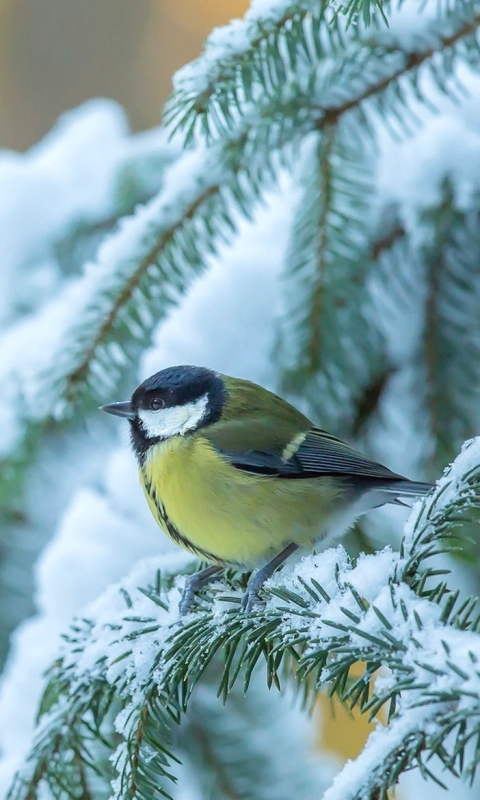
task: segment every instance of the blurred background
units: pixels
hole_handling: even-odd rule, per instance
[[[212,28],[244,14],[249,2],[244,0],[133,0],[0,0],[0,146],[24,151],[46,134],[60,114],[92,97],[107,97],[117,100],[126,110],[133,130],[142,130],[158,124],[162,105],[170,93],[172,73],[199,54],[202,43]]]
[[[47,134],[62,113],[92,98],[105,97],[115,99],[125,110],[133,131],[140,131],[159,125],[162,107],[170,92],[172,73],[198,55],[211,29],[243,14],[250,4],[245,0],[110,0],[0,0],[0,147],[24,152]],[[362,718],[355,723],[343,708],[323,699],[324,713],[316,744],[341,760],[359,753],[371,726]],[[8,564],[8,571],[19,589],[15,595],[7,594],[12,606],[6,615],[11,629],[33,611],[30,568],[44,539],[41,535],[22,551],[21,564]],[[0,641],[0,660],[5,660],[7,641]]]
[[[3,199],[0,191],[0,231],[8,232],[14,221],[27,221],[24,233],[20,224],[15,231],[19,243],[4,260],[5,269],[13,265],[0,305],[10,303],[4,324],[21,319],[55,294],[62,281],[80,273],[83,263],[95,254],[100,238],[114,228],[118,220],[160,188],[164,168],[177,156],[155,132],[151,140],[131,137],[117,107],[101,106],[74,113],[63,130],[60,125],[55,134],[21,163],[5,150],[25,152],[49,133],[59,116],[94,97],[111,98],[123,107],[133,133],[158,127],[162,105],[170,94],[172,73],[200,54],[203,42],[212,29],[244,14],[248,0],[0,0],[0,149],[0,167],[4,167]],[[5,503],[7,524],[0,540],[0,667],[8,656],[12,630],[37,610],[58,605],[54,592],[59,590],[64,618],[71,615],[64,589],[81,570],[76,541],[68,544],[68,570],[47,547],[38,572],[42,588],[34,598],[33,566],[46,543],[56,532],[57,544],[73,533],[76,508],[91,506],[100,524],[104,521],[90,494],[69,505],[74,483],[97,486],[101,483],[100,467],[91,452],[98,453],[99,436],[105,449],[118,447],[117,428],[108,429],[103,421],[72,435],[46,429],[40,468],[30,475],[28,497],[23,504]],[[245,337],[242,363],[242,342],[236,337],[249,335],[251,319],[229,318],[242,290],[244,307],[251,306],[252,326],[261,340],[265,311],[278,265],[267,276],[258,298],[252,298],[250,278],[262,281],[257,264],[269,271],[268,238],[251,249],[259,258],[246,266],[240,245],[236,256],[224,258],[222,275],[214,269],[208,289],[194,289],[192,307],[213,309],[218,296],[226,298],[224,317],[214,316],[205,334],[205,312],[189,311],[187,297],[185,316],[163,327],[150,371],[162,356],[190,362],[207,341],[218,350],[219,368],[259,380],[266,376],[258,369]],[[359,752],[371,727],[322,697],[315,746],[330,755],[335,766]],[[75,168],[83,174],[85,195],[72,200],[71,210],[40,224],[37,245],[34,222],[43,203],[50,202],[41,182],[57,157],[59,175],[63,162],[71,164],[71,186],[57,181],[53,206],[77,191]],[[116,571],[109,573],[112,541],[106,543],[104,553],[99,555],[94,535],[85,544],[85,563],[99,561],[98,576],[92,566],[92,596],[128,569],[136,533],[127,532],[125,566],[117,560]],[[129,515],[128,501],[114,493],[131,467],[119,462],[127,451],[126,440],[98,495],[111,493],[114,501]],[[423,439],[407,442],[400,439],[407,461],[395,463],[391,454],[383,460],[414,478],[422,476],[409,471],[408,456],[415,464],[416,450],[424,451]],[[380,173],[381,181],[390,188],[402,170],[404,184],[421,185],[411,169],[398,170],[397,152],[387,160],[393,167]],[[443,162],[445,151],[461,138],[453,127],[438,147],[438,160]],[[4,720],[22,715],[18,705],[8,708],[8,682],[0,707]],[[150,520],[151,532],[145,533],[145,553],[155,552],[158,534]],[[183,332],[190,325],[200,340],[197,351]],[[29,653],[28,624],[23,630],[23,652]],[[217,341],[219,324],[224,327],[226,344]],[[68,506],[70,517],[57,528],[59,518]],[[477,127],[478,109],[470,114],[472,128]],[[108,195],[99,175],[104,166]],[[50,493],[48,507],[37,501]],[[270,354],[270,339],[259,343]],[[25,670],[25,693],[29,679],[27,662]],[[443,468],[452,453],[439,459]],[[280,231],[283,212],[277,207]],[[24,244],[32,236],[31,253]],[[35,648],[43,635],[35,632]],[[96,209],[93,204],[97,190],[100,198]],[[21,696],[24,686],[17,681],[17,691]],[[423,147],[431,155],[427,136]],[[410,164],[410,152],[406,152],[404,164]],[[437,463],[430,478],[440,473]],[[287,206],[280,195],[278,206]],[[57,478],[60,470],[65,487]],[[480,152],[475,141],[472,152]]]

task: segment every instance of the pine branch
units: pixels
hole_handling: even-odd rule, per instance
[[[423,339],[417,358],[419,368],[426,378],[425,402],[430,429],[435,448],[433,467],[449,461],[461,441],[475,433],[479,426],[478,399],[480,388],[480,337],[476,329],[480,308],[480,281],[478,273],[478,261],[480,257],[480,240],[478,232],[478,200],[469,212],[459,211],[450,181],[446,180],[443,185],[441,202],[437,207],[424,214],[426,244],[421,250],[427,290]]]
[[[380,19],[388,25],[388,19],[383,7],[388,7],[388,1],[378,0],[347,0],[346,4],[340,4],[339,11],[346,16],[348,25],[355,21],[356,17],[361,17],[364,24],[367,28],[373,21]]]
[[[428,108],[431,104],[418,79],[418,74],[426,68],[434,82],[442,92],[456,92],[454,69],[459,56],[474,68],[478,68],[478,44],[476,40],[480,19],[478,0],[470,0],[460,5],[442,4],[434,21],[428,23],[416,47],[409,52],[383,31],[366,38],[363,32],[352,26],[348,35],[341,35],[326,6],[310,15],[301,4],[296,3],[297,15],[273,16],[261,28],[260,39],[256,38],[254,29],[250,32],[249,17],[235,23],[235,32],[243,32],[242,45],[231,50],[228,41],[229,29],[214,34],[210,51],[177,74],[174,94],[167,105],[167,122],[185,130],[188,142],[197,130],[208,137],[226,137],[241,115],[251,116],[252,108],[261,103],[279,101],[293,86],[293,91],[311,95],[315,82],[315,72],[324,69],[330,60],[355,66],[351,73],[344,67],[343,74],[335,83],[338,95],[343,94],[344,103],[335,102],[331,108],[322,100],[316,110],[326,112],[319,119],[323,128],[336,123],[339,117],[369,100],[377,99],[377,109],[383,117],[390,110],[402,127],[406,124],[398,115],[398,102],[408,107],[415,96]],[[369,57],[364,59],[361,54],[366,47]],[[363,91],[358,91],[359,83],[364,81]]]
[[[252,3],[243,20],[235,20],[227,26],[215,30],[206,41],[205,51],[200,57],[177,72],[174,77],[174,94],[165,106],[165,122],[175,130],[182,130],[189,143],[198,132],[209,138],[217,136],[219,132],[226,133],[238,115],[243,112],[245,103],[251,104],[260,98],[259,87],[273,89],[270,94],[302,63],[311,63],[324,55],[326,41],[328,49],[339,36],[334,14],[328,12],[328,5],[316,0],[295,0],[295,2],[280,2],[266,13]]]
[[[480,657],[480,617],[477,601],[453,595],[438,577],[445,572],[424,567],[426,559],[445,548],[445,541],[470,509],[480,508],[480,438],[471,441],[439,483],[436,491],[413,510],[399,556],[388,550],[360,558],[354,566],[342,547],[305,559],[290,572],[278,573],[267,586],[265,607],[248,616],[238,610],[242,591],[235,579],[226,586],[219,583],[203,594],[199,611],[180,621],[177,612],[179,593],[173,574],[189,569],[188,559],[179,555],[165,560],[163,577],[158,574],[155,584],[144,590],[135,589],[142,577],[136,572],[116,595],[109,590],[107,604],[98,606],[96,619],[79,621],[69,633],[61,660],[56,665],[43,703],[43,721],[26,770],[9,793],[9,800],[33,798],[43,777],[57,798],[78,797],[73,790],[63,796],[68,760],[65,755],[73,748],[86,763],[84,742],[86,717],[95,721],[87,729],[93,738],[103,730],[113,695],[122,708],[114,725],[123,740],[115,754],[114,797],[123,800],[168,797],[168,782],[174,778],[170,765],[174,759],[170,726],[187,710],[192,693],[213,659],[222,654],[223,668],[218,692],[226,698],[240,679],[248,692],[256,665],[264,661],[268,685],[278,685],[293,671],[299,684],[314,693],[327,682],[349,704],[373,716],[383,704],[390,705],[390,724],[383,737],[384,769],[370,770],[372,750],[378,742],[374,734],[359,761],[359,772],[363,777],[349,794],[338,794],[353,767],[330,789],[331,796],[361,800],[371,785],[379,798],[396,782],[399,772],[417,765],[428,775],[425,759],[435,753],[448,771],[468,778],[476,772],[476,756],[469,759],[468,743],[480,735],[480,690],[478,680]],[[350,669],[358,660],[366,665],[364,674],[351,682]],[[380,665],[388,666],[389,676],[374,680]]]
[[[17,383],[8,393],[16,416],[19,407],[24,409],[25,434],[51,414],[61,419],[70,412],[73,403],[81,397],[91,405],[104,398],[118,383],[129,365],[135,362],[151,331],[178,300],[195,276],[203,270],[208,254],[213,252],[218,241],[225,241],[235,228],[235,211],[239,206],[249,212],[258,194],[260,180],[264,185],[272,167],[253,164],[246,181],[237,160],[244,134],[242,129],[239,142],[207,154],[201,149],[188,153],[169,171],[164,188],[159,195],[123,222],[121,228],[104,242],[94,264],[88,264],[84,275],[49,306],[26,323],[29,331],[42,330],[46,316],[51,319],[61,306],[69,309],[68,317],[63,315],[56,326],[54,342],[49,341],[42,358],[36,364],[19,365],[15,375]],[[23,327],[18,332],[20,339],[28,333]]]
[[[91,788],[91,779],[94,774],[101,777],[102,771],[105,784],[112,776],[109,763],[101,770],[101,751],[112,751],[113,739],[107,741],[102,730],[102,723],[110,708],[114,695],[114,687],[101,679],[96,679],[89,675],[87,684],[78,686],[75,693],[70,693],[70,684],[65,672],[60,673],[58,663],[51,672],[58,680],[48,686],[42,702],[43,719],[39,727],[35,743],[37,761],[27,763],[25,771],[15,777],[8,796],[36,800],[40,797],[42,786],[48,786],[54,797],[63,800],[67,798],[74,800],[94,800]],[[68,708],[62,703],[67,694],[69,698]],[[52,728],[56,733],[51,735]]]
[[[228,236],[235,224],[233,214],[236,206],[249,215],[255,200],[275,171],[274,152],[290,145],[315,129],[321,130],[338,123],[345,114],[357,111],[365,119],[363,103],[391,89],[397,99],[403,97],[400,87],[394,85],[402,75],[416,70],[447,47],[452,47],[476,30],[480,17],[457,28],[455,32],[438,40],[437,46],[412,55],[389,54],[382,48],[377,62],[369,69],[371,50],[367,47],[322,66],[316,78],[316,89],[324,102],[319,106],[315,92],[304,94],[290,86],[280,101],[262,103],[238,125],[232,137],[209,151],[188,153],[177,166],[171,168],[166,186],[159,196],[137,212],[101,248],[95,269],[92,265],[71,293],[71,323],[59,325],[58,344],[51,349],[35,376],[29,375],[20,390],[26,397],[27,415],[37,420],[51,413],[62,417],[79,393],[97,401],[115,386],[127,363],[132,361],[154,325],[203,267],[207,253],[213,251],[218,239]],[[349,82],[357,89],[346,98],[339,77],[348,75]],[[129,333],[130,346],[117,347],[125,330]],[[445,68],[453,69],[453,53],[445,54]],[[281,120],[281,125],[271,126],[272,114]],[[183,176],[188,170],[190,185],[185,186]]]
[[[407,380],[414,403],[415,426],[424,432],[423,446],[419,448],[418,470],[433,476],[454,456],[460,442],[476,433],[480,422],[477,399],[480,389],[480,337],[478,331],[480,300],[480,281],[477,267],[480,254],[480,242],[478,234],[478,198],[473,196],[468,211],[459,208],[450,179],[443,181],[440,200],[420,214],[420,231],[406,231],[396,246],[383,252],[379,269],[374,274],[377,299],[375,315],[387,341],[395,369]],[[403,335],[407,328],[410,336]]]
[[[87,389],[97,399],[116,383],[125,363],[136,355],[153,328],[203,267],[208,244],[205,240],[206,217],[211,211],[211,197],[219,195],[218,173],[211,164],[205,170],[198,165],[202,154],[195,153],[187,156],[170,171],[170,180],[160,195],[135,214],[100,250],[95,271],[90,267],[79,288],[85,299],[73,323],[67,331],[45,375],[45,385],[50,388],[49,407],[61,396],[66,404],[74,398],[79,389]],[[124,327],[128,329],[131,345],[119,353],[117,342]],[[221,218],[226,213],[225,202],[219,201],[218,238],[225,231]],[[190,186],[182,182],[182,170],[190,170]],[[197,236],[205,249],[200,252]]]
[[[478,437],[465,443],[460,454],[437,483],[435,493],[424,500],[418,514],[412,515],[406,525],[400,551],[401,556],[404,561],[402,569],[402,580],[406,581],[421,596],[431,597],[432,592],[426,589],[426,581],[435,574],[428,569],[422,571],[421,567],[424,561],[438,554],[451,539],[455,543],[457,528],[469,521],[469,510],[480,508],[480,494],[478,481],[480,469],[476,452]],[[442,597],[447,588],[442,582],[432,591]],[[473,514],[473,521],[478,525],[478,520]]]
[[[331,787],[324,793],[323,800],[390,800],[389,787],[395,786],[402,773],[414,766],[420,768],[424,777],[438,781],[434,774],[422,761],[422,754],[428,750],[426,729],[431,723],[431,718],[426,718],[423,707],[407,719],[400,717],[392,720],[387,731],[381,727],[371,734],[361,754],[353,761],[348,762],[334,780]]]
[[[354,175],[353,167],[359,163],[358,151],[349,157],[348,150],[353,150],[353,145],[346,146],[348,134],[335,133],[335,126],[346,125],[345,117],[354,114],[365,122],[375,108],[383,112],[390,107],[393,95],[395,103],[409,101],[400,81],[408,75],[416,86],[418,69],[443,51],[461,42],[478,25],[477,21],[462,24],[454,33],[437,40],[435,47],[424,48],[423,52],[406,54],[391,49],[366,47],[328,62],[327,58],[308,75],[303,92],[297,84],[283,86],[281,94],[272,101],[259,102],[256,110],[248,116],[242,147],[249,159],[267,156],[275,148],[280,149],[300,136],[305,136],[313,126],[325,136],[324,153],[330,150],[328,142],[337,137],[344,145],[336,149],[337,175],[349,170],[350,185],[356,187],[346,211],[355,222],[357,230],[350,232],[348,225],[328,227],[328,201],[331,197],[327,173],[329,158],[324,158],[320,170],[322,185],[312,187],[310,178],[303,203],[298,207],[301,229],[297,226],[291,248],[292,271],[298,271],[298,264],[312,258],[312,244],[316,236],[321,237],[317,251],[326,249],[333,239],[338,251],[350,249],[358,231],[364,232],[367,221],[367,210],[362,192],[365,188],[364,175]],[[305,385],[318,366],[320,354],[314,352],[322,339],[318,329],[331,330],[330,319],[322,321],[318,315],[318,303],[323,296],[318,278],[315,300],[311,308],[298,306],[293,315],[294,320],[301,324],[301,315],[310,317],[310,348],[292,346],[287,330],[282,347],[289,353],[287,362],[305,365],[290,375],[287,367],[284,387],[305,390]],[[355,377],[351,391],[358,396],[385,369],[378,363],[374,365],[373,375],[367,375],[355,358],[358,353],[352,352],[348,368],[340,373]],[[351,322],[360,320],[360,329],[365,331],[365,337],[348,337],[351,341],[369,345],[360,360],[364,366],[372,361],[369,357],[375,349],[374,340],[379,337],[372,328],[367,332],[363,307],[359,313],[351,315]],[[358,263],[355,281],[360,281],[370,266],[364,252],[360,253],[359,242],[354,242]],[[323,217],[303,213],[310,206],[315,210],[314,196],[319,210],[319,197],[325,200]],[[446,72],[452,71],[451,53],[443,53]],[[354,308],[359,299],[352,289],[348,309]],[[356,94],[345,101],[345,86],[354,87]],[[271,125],[272,118],[278,115],[279,102],[283,105],[279,124]],[[344,397],[345,386],[340,377],[335,391]],[[337,259],[333,269],[340,276],[343,259]],[[299,285],[303,279],[302,296],[308,296],[306,281],[301,273]],[[315,383],[310,396],[319,398],[322,394]],[[322,273],[321,258],[318,264],[318,274]],[[318,106],[317,97],[322,97],[323,106]],[[327,416],[326,425],[336,424]],[[359,209],[363,210],[364,217],[360,220]],[[350,132],[350,143],[356,136]],[[295,386],[298,374],[302,378]],[[377,61],[371,59],[375,51]],[[338,212],[332,216],[338,221]],[[339,344],[344,337],[337,337]],[[338,346],[335,355],[338,362]],[[322,403],[322,415],[326,413]]]
[[[277,354],[282,371],[281,385],[284,390],[306,398],[315,417],[326,428],[337,428],[339,408],[342,414],[342,427],[352,420],[355,404],[365,389],[380,372],[382,366],[381,339],[369,321],[368,308],[369,231],[365,221],[369,216],[372,193],[371,154],[366,153],[364,143],[355,139],[349,126],[342,124],[325,130],[324,137],[318,139],[304,159],[303,174],[298,178],[304,192],[298,206],[286,259],[284,296],[286,306],[283,312]]]

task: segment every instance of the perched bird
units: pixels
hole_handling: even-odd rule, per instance
[[[320,541],[324,547],[344,531],[361,513],[389,502],[398,502],[398,496],[423,495],[431,488],[430,484],[409,481],[320,429],[292,405],[259,385],[196,366],[175,366],[163,370],[148,378],[134,392],[130,401],[101,406],[105,412],[129,419],[133,448],[139,464],[140,478],[151,510],[159,525],[175,542],[214,565],[188,578],[179,610],[184,614],[191,608],[195,592],[225,566],[257,568],[242,601],[248,611],[258,602],[258,590],[275,569],[298,548],[311,548]]]

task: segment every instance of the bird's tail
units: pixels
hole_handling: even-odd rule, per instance
[[[382,487],[382,490],[386,491],[389,493],[399,496],[421,496],[427,494],[433,487],[433,485],[428,483],[411,481],[406,479],[405,480],[401,480],[389,482],[389,484]]]

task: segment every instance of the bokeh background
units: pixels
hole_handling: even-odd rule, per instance
[[[117,101],[125,110],[133,131],[143,131],[157,126],[161,119],[161,109],[171,90],[171,78],[174,71],[198,55],[206,37],[213,28],[243,14],[249,5],[247,0],[0,0],[0,148],[21,151],[29,149],[50,131],[60,114],[92,98],[103,97]],[[315,746],[338,762],[354,756],[359,752],[370,729],[365,720],[349,716],[345,710],[321,697]],[[10,592],[8,601],[15,605],[10,614],[12,627],[34,612],[33,588],[25,590],[25,576],[45,542],[40,539],[30,540],[22,556],[23,561],[18,573],[9,564],[10,584],[23,584],[17,598]],[[7,654],[0,649],[0,661]]]
[[[45,136],[63,112],[95,97],[111,97],[124,107],[133,131],[140,131],[159,125],[162,107],[170,92],[172,73],[199,54],[203,42],[213,27],[227,23],[232,18],[243,15],[249,3],[245,0],[103,0],[0,0],[0,147],[24,152]],[[319,718],[317,746],[328,750],[342,761],[360,751],[369,729],[363,718],[355,721],[342,709],[325,700]],[[18,620],[31,610],[21,596],[17,613],[12,615]]]
[[[248,6],[247,0],[0,0],[0,146],[24,151],[46,134],[60,114],[92,97],[107,97],[117,100],[127,111],[133,130],[142,130],[158,124],[161,108],[170,91],[172,72],[199,54],[202,43],[213,27],[226,23],[233,17],[242,16]]]
[[[243,15],[249,4],[246,0],[0,0],[0,147],[23,151],[34,145],[51,129],[59,115],[93,97],[113,98],[125,108],[133,132],[157,126],[161,118],[161,109],[171,90],[171,78],[174,71],[198,55],[205,39],[213,27],[227,23],[232,18]],[[355,756],[360,750],[371,727],[363,718],[355,720],[343,709],[323,699],[319,718],[317,746],[328,751],[341,760]],[[17,621],[31,610],[22,596],[13,618]]]

